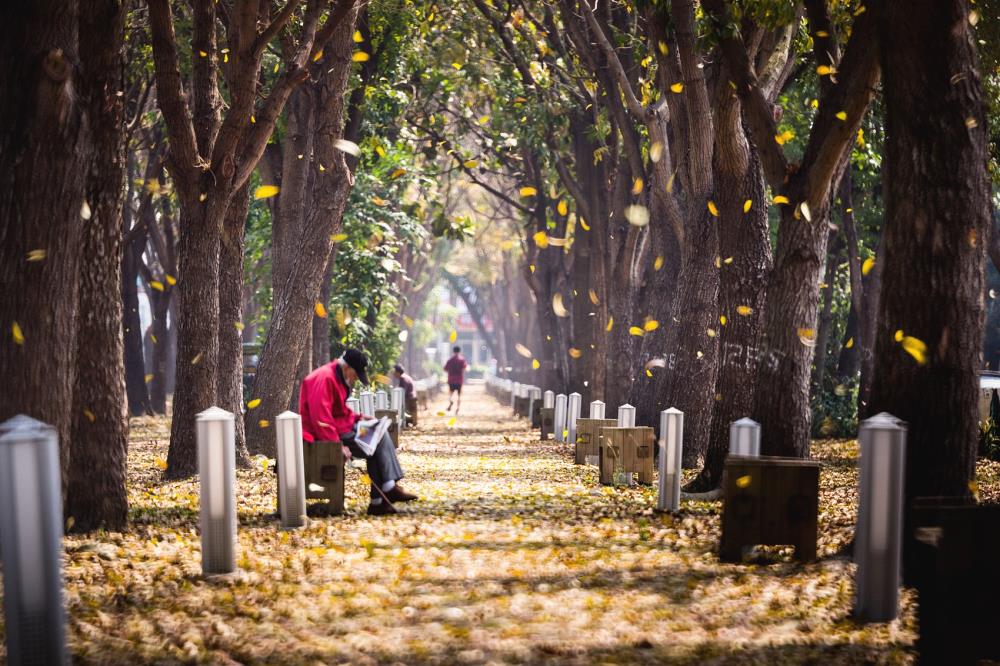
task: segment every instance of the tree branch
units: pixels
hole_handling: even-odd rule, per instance
[[[255,58],[260,58],[270,41],[279,34],[282,29],[286,26],[294,14],[301,0],[287,0],[286,4],[278,14],[257,37],[254,42],[252,49]]]

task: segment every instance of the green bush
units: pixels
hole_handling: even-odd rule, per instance
[[[1000,427],[991,416],[985,421],[980,423],[978,453],[979,457],[993,460],[1000,461]]]
[[[838,381],[835,377],[831,377],[822,390],[812,396],[812,437],[817,438],[847,438],[856,436],[858,428],[858,415],[857,411],[859,382],[857,378]]]

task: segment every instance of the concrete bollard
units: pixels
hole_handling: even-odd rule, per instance
[[[658,511],[676,512],[679,510],[682,475],[683,413],[675,408],[670,408],[660,412],[659,461],[659,480],[657,506]]]
[[[534,428],[536,405],[540,402],[541,396],[541,392],[539,388],[534,386],[530,386],[528,392],[529,402],[528,413],[528,417],[531,421]]]
[[[566,439],[565,433],[567,421],[567,396],[564,394],[558,394],[555,399],[554,424],[554,432],[556,441],[565,443]]]
[[[590,403],[589,419],[605,419],[605,403],[599,400],[597,400]]]
[[[276,418],[278,481],[278,489],[281,527],[285,529],[299,528],[307,525],[306,510],[306,497],[301,417],[293,411],[285,411]]]
[[[375,410],[375,406],[374,395],[369,391],[364,391],[359,394],[359,403],[362,416],[363,415],[370,418],[374,416]]]
[[[68,664],[61,568],[63,527],[58,435],[56,428],[20,414],[0,424],[0,551],[4,583],[3,604],[5,617],[6,657],[10,664]]]
[[[730,428],[730,455],[760,457],[760,445],[761,429],[758,423],[749,418],[744,418],[733,422]]]
[[[197,415],[197,441],[200,489],[200,519],[203,575],[224,574],[234,572],[236,565],[237,523],[235,489],[235,435],[234,414],[217,407],[212,407]]]
[[[619,407],[617,417],[618,423],[618,427],[635,427],[635,407],[628,404],[624,404]]]
[[[510,407],[513,409],[515,405],[515,399],[519,396],[521,384],[518,382],[514,382],[512,386],[511,394],[510,399]]]
[[[576,443],[577,421],[580,417],[582,402],[582,395],[576,392],[572,392],[568,397],[567,408],[567,420],[568,442],[574,444]]]
[[[554,408],[555,395],[553,391],[548,390],[543,393],[543,408]]]
[[[360,413],[360,401],[356,398],[348,398],[345,402],[346,407],[354,413]]]
[[[897,618],[898,612],[904,501],[903,497],[907,425],[889,414],[883,412],[863,422],[859,430],[861,453],[859,512],[855,535],[855,559],[857,563],[854,614],[859,620],[869,622],[887,622]]]
[[[380,390],[375,392],[374,396],[375,398],[375,410],[389,410],[389,400],[388,395],[384,390]]]
[[[390,409],[391,409],[397,412],[397,421],[401,430],[405,427],[405,390],[401,387],[394,387],[391,392],[391,398]]]

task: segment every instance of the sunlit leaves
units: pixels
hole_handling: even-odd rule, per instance
[[[779,134],[775,135],[775,140],[779,145],[783,145],[795,137],[794,132],[790,130],[785,130]]]
[[[848,118],[848,114],[844,111],[840,111],[835,114],[836,118],[841,121],[846,122]]]
[[[606,332],[610,332],[612,330],[614,323],[614,318],[610,316],[606,325],[605,330]]]
[[[737,314],[741,316],[750,316],[753,312],[752,306],[744,305],[739,305],[736,309]]]
[[[407,173],[407,170],[401,167],[395,169],[391,172],[389,176],[390,180],[395,180],[401,177]]]
[[[644,182],[641,177],[634,179],[633,186],[631,191],[633,195],[639,195],[643,190],[644,186]]]
[[[341,242],[347,239],[348,235],[345,233],[337,233],[330,236],[330,241],[336,243]]]
[[[253,195],[255,200],[260,200],[270,198],[278,194],[281,189],[275,185],[260,185],[255,190]]]
[[[645,335],[644,329],[638,326],[631,326],[629,329],[629,334],[633,336],[641,337]]]
[[[643,331],[650,332],[659,329],[659,322],[654,319],[648,319],[643,326]]]
[[[352,40],[356,43],[361,43],[365,40],[360,30],[356,30],[352,36]]]
[[[782,195],[775,195],[772,200],[774,204],[789,204],[790,200],[786,196]]]
[[[155,280],[149,280],[149,286],[153,289],[160,292],[165,292],[165,287],[161,281]]]

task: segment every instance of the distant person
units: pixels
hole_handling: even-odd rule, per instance
[[[369,384],[366,370],[369,361],[358,349],[347,349],[342,357],[316,369],[303,380],[300,392],[299,410],[301,415],[304,442],[326,441],[341,442],[346,460],[355,457],[365,459],[372,485],[368,515],[385,515],[397,513],[392,503],[414,501],[418,497],[405,491],[398,482],[404,476],[391,438],[386,433],[369,458],[356,441],[360,420],[374,417],[355,413],[345,405],[353,384],[359,380],[365,385]]]
[[[460,407],[462,387],[464,383],[464,372],[469,367],[467,361],[461,354],[461,347],[456,345],[453,349],[453,354],[446,363],[443,368],[448,372],[449,396],[449,403],[447,411],[451,410],[453,404],[455,404],[455,414],[458,414]]]
[[[416,425],[416,418],[417,402],[414,381],[411,376],[407,373],[402,365],[398,364],[394,366],[394,373],[396,380],[396,386],[404,389],[405,419],[407,425]]]

